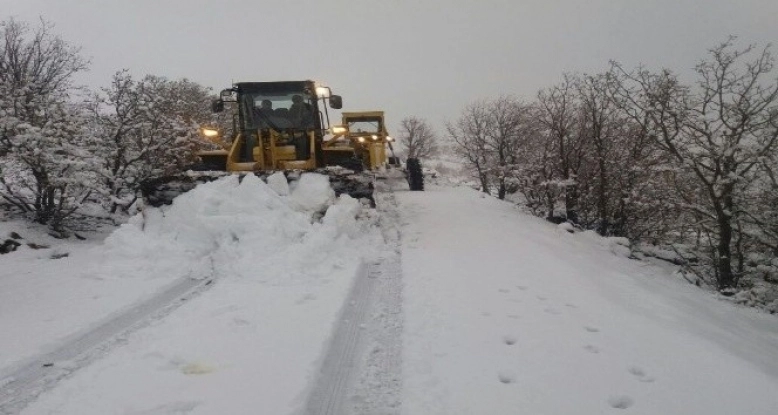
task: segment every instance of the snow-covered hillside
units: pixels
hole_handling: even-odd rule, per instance
[[[52,259],[53,249],[23,249],[0,258],[0,412],[31,414],[405,414],[600,414],[622,410],[637,414],[775,414],[778,405],[778,318],[721,301],[649,264],[624,258],[621,246],[588,233],[573,233],[518,211],[512,204],[486,197],[468,188],[429,185],[426,192],[409,192],[403,182],[379,185],[378,209],[368,209],[349,197],[334,198],[323,176],[309,174],[288,189],[285,181],[227,178],[195,188],[164,209],[149,209],[96,246],[64,245],[55,249],[70,256]]]

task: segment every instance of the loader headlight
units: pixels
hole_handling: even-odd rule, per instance
[[[335,126],[331,127],[331,133],[335,135],[345,134],[347,130],[346,127],[340,126]]]
[[[203,135],[204,136],[210,138],[217,137],[219,134],[218,130],[211,128],[202,128],[201,131]]]
[[[318,86],[320,87],[316,87],[316,93],[319,98],[326,98],[330,96],[331,94],[331,89],[328,87]]]
[[[357,138],[358,142],[363,143],[365,142],[365,137],[360,136],[360,137]]]
[[[389,142],[392,142],[394,139],[390,136],[386,136],[386,140]]]
[[[374,141],[378,139],[378,136],[377,135],[373,135],[371,136]]]

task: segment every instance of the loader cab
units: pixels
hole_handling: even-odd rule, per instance
[[[237,111],[235,122],[238,132],[227,157],[226,167],[227,171],[258,171],[300,169],[309,170],[322,165],[321,145],[324,133],[329,126],[329,116],[327,107],[338,109],[343,105],[340,96],[331,94],[329,88],[324,88],[311,81],[284,81],[282,82],[255,82],[237,83],[230,89],[222,91],[220,101],[232,101],[236,103]],[[218,104],[214,104],[214,110],[218,109]]]
[[[313,129],[322,130],[321,119],[318,119],[317,100],[297,92],[285,92],[281,93],[263,93],[247,94],[243,96],[245,110],[243,119],[245,124],[244,129],[264,129],[273,128],[277,130],[292,129]]]
[[[243,130],[270,129],[280,130],[291,129],[306,129],[321,130],[325,128],[326,120],[319,107],[320,98],[317,94],[316,84],[311,81],[291,81],[289,82],[265,82],[237,83],[233,89],[240,111],[240,123]]]

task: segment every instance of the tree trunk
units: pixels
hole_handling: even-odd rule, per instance
[[[552,192],[547,190],[546,195],[547,219],[554,217],[555,203],[554,197]]]
[[[479,172],[479,177],[481,184],[481,191],[487,194],[491,194],[487,175],[483,172]]]
[[[614,215],[614,224],[610,227],[611,236],[623,237],[626,236],[626,220],[627,210],[625,201],[626,195],[622,195],[619,201],[619,205],[618,209]]]
[[[565,192],[565,202],[566,216],[567,220],[574,224],[578,224],[578,217],[577,206],[578,202],[577,185],[567,185]]]
[[[598,188],[597,203],[599,220],[597,232],[603,236],[608,236],[610,229],[607,196],[608,183],[606,171],[606,166],[603,155],[599,153],[598,158],[600,182]]]
[[[732,207],[733,203],[732,192],[732,186],[731,184],[724,187],[723,191],[724,195],[717,209],[717,225],[719,233],[717,248],[717,268],[718,288],[720,291],[728,289],[735,288],[735,277],[732,270],[732,254],[731,245],[733,236],[732,217]]]
[[[718,218],[719,238],[717,249],[717,264],[718,288],[720,291],[734,287],[734,277],[731,264],[731,251],[732,229],[730,216],[721,216]]]
[[[507,192],[506,188],[505,179],[506,178],[502,177],[499,180],[498,195],[498,199],[503,200],[504,200]]]

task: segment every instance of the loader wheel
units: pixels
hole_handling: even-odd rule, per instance
[[[200,155],[200,162],[193,165],[189,167],[190,170],[197,171],[226,171],[227,157],[222,155]]]
[[[421,163],[418,158],[409,158],[407,161],[407,178],[409,185],[411,191],[424,191],[424,180]]]
[[[364,171],[364,167],[362,161],[354,156],[353,158],[345,159],[338,163],[340,166],[353,171],[357,173]]]

